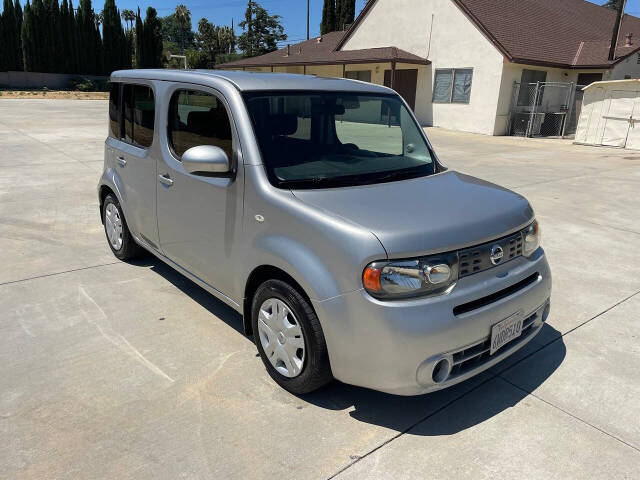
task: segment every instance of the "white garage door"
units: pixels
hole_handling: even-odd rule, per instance
[[[610,92],[607,112],[603,115],[604,125],[602,144],[610,146],[623,147],[625,146],[630,125],[630,121],[634,112],[634,107],[638,93],[634,91],[617,91],[615,90]]]

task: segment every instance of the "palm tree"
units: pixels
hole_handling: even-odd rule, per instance
[[[97,28],[99,29],[101,24],[103,23],[104,17],[103,12],[101,11],[97,13],[94,13],[94,20]]]
[[[133,27],[133,22],[135,22],[136,16],[135,12],[129,9],[123,9],[121,13],[121,17],[125,22],[127,26],[127,29],[129,30]]]

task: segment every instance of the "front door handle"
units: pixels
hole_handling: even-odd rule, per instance
[[[126,166],[127,162],[124,157],[119,156],[117,159],[116,158],[118,164],[123,167]]]
[[[172,186],[174,182],[173,181],[167,174],[164,175],[160,175],[158,176],[160,183],[161,183],[167,186]]]

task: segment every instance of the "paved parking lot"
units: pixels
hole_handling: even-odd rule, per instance
[[[555,277],[549,325],[526,349],[493,370],[448,390],[420,397],[396,397],[336,383],[302,399],[286,393],[269,379],[251,341],[241,334],[241,317],[151,256],[131,265],[117,261],[109,251],[99,219],[95,188],[101,171],[107,105],[105,101],[0,100],[0,478],[174,479],[179,478],[379,479],[384,478],[638,478],[640,461],[640,152],[577,146],[561,141],[494,138],[429,129],[428,133],[441,158],[451,167],[504,185],[529,197],[543,227],[543,242]]]

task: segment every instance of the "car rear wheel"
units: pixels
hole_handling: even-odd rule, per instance
[[[109,246],[116,257],[122,260],[129,260],[139,255],[141,251],[141,247],[136,244],[129,230],[121,207],[117,199],[114,195],[110,194],[105,198],[103,205],[103,220],[105,232]]]
[[[257,290],[252,303],[252,323],[255,342],[263,362],[269,374],[280,386],[294,394],[304,394],[316,390],[332,380],[332,376],[323,332],[317,317],[310,304],[295,288],[280,280],[270,280],[263,283]]]

